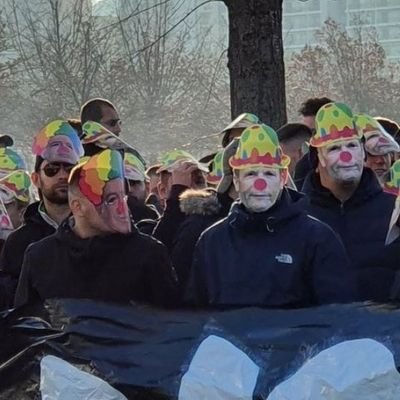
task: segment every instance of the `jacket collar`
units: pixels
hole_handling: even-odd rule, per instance
[[[251,213],[239,202],[234,203],[228,217],[228,222],[232,227],[247,231],[260,231],[273,233],[290,220],[304,213],[304,207],[305,195],[289,189],[284,189],[282,192],[280,197],[273,207],[265,212],[257,213]]]
[[[365,202],[369,199],[378,195],[383,191],[373,171],[368,168],[364,167],[360,182],[357,188],[351,197],[346,201],[343,204],[355,206]],[[307,176],[304,183],[302,191],[310,197],[311,202],[327,206],[336,206],[342,204],[328,189],[322,186],[319,175],[315,172],[311,172]]]

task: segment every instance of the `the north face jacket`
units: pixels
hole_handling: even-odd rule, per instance
[[[343,245],[335,233],[325,224],[307,215],[303,210],[302,195],[285,189],[277,203],[265,213],[249,213],[242,204],[235,204],[227,218],[215,224],[203,233],[196,247],[192,269],[186,293],[186,300],[199,306],[237,307],[248,306],[277,307],[294,307],[328,303],[352,301],[356,295]]]

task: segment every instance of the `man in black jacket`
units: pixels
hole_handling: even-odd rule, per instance
[[[15,306],[51,298],[88,298],[106,301],[126,302],[131,300],[153,304],[159,306],[168,306],[176,304],[176,278],[164,246],[149,236],[140,234],[131,223],[125,194],[123,161],[121,156],[116,150],[104,150],[78,166],[71,172],[69,183],[69,202],[73,217],[65,221],[55,234],[29,247],[25,255],[24,261],[15,299]]]
[[[196,246],[193,264],[187,292],[187,301],[202,306],[235,307],[252,306],[279,307],[291,307],[306,306],[323,303],[351,301],[355,296],[354,289],[349,274],[347,260],[342,243],[329,227],[305,213],[301,202],[302,195],[284,188],[288,174],[289,157],[282,153],[275,131],[266,125],[253,125],[245,130],[241,136],[236,154],[230,159],[230,164],[234,170],[234,181],[240,201],[234,205],[227,218],[215,224],[203,233]]]
[[[33,151],[36,156],[35,166],[31,178],[39,193],[40,200],[28,206],[25,212],[23,225],[9,236],[4,245],[0,258],[0,268],[2,272],[1,284],[3,294],[7,293],[2,297],[2,307],[11,307],[14,296],[16,285],[18,281],[26,248],[32,243],[36,242],[53,233],[61,223],[70,213],[68,202],[68,174],[83,153],[77,132],[65,121],[58,120],[50,123],[39,132],[34,140]]]
[[[165,202],[165,209],[163,214],[153,231],[153,236],[164,244],[171,253],[175,238],[180,226],[186,217],[180,208],[179,197],[183,192],[189,188],[194,189],[202,189],[206,186],[205,173],[208,172],[207,168],[199,163],[193,156],[186,152],[181,150],[176,150],[166,153],[161,160],[161,165],[157,172],[160,174],[160,181],[158,186],[160,199]]]
[[[326,223],[341,237],[351,262],[351,269],[354,273],[361,300],[389,301],[390,288],[394,278],[394,270],[385,265],[383,256],[386,251],[384,246],[395,201],[395,197],[383,191],[374,173],[364,166],[365,153],[360,130],[356,129],[355,120],[351,110],[343,103],[328,103],[318,111],[316,119],[316,131],[310,142],[314,156],[314,170],[307,176],[302,191],[308,195],[310,202],[305,206],[310,214]]]

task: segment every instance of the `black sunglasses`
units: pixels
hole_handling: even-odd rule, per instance
[[[65,163],[54,162],[48,164],[42,169],[47,177],[53,177],[57,175],[60,171],[62,169],[69,174],[72,169],[73,169],[74,165]]]

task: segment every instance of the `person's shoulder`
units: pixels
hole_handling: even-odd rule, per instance
[[[229,222],[228,217],[226,217],[216,222],[203,231],[200,237],[200,240],[212,240],[217,237],[222,235],[225,232],[229,225]]]
[[[164,244],[160,241],[154,237],[149,234],[143,233],[137,229],[128,234],[128,240],[127,242],[128,246],[134,245],[139,247],[142,248],[150,248],[162,250],[166,248]]]
[[[56,232],[39,240],[34,242],[27,247],[26,252],[31,257],[42,257],[47,260],[54,252],[59,252],[61,243],[58,232]]]
[[[314,238],[316,239],[321,237],[321,235],[326,236],[335,235],[334,231],[329,225],[315,217],[305,213],[299,216],[299,222],[296,226],[299,228],[299,232],[301,235],[302,227],[309,232],[305,238]]]

